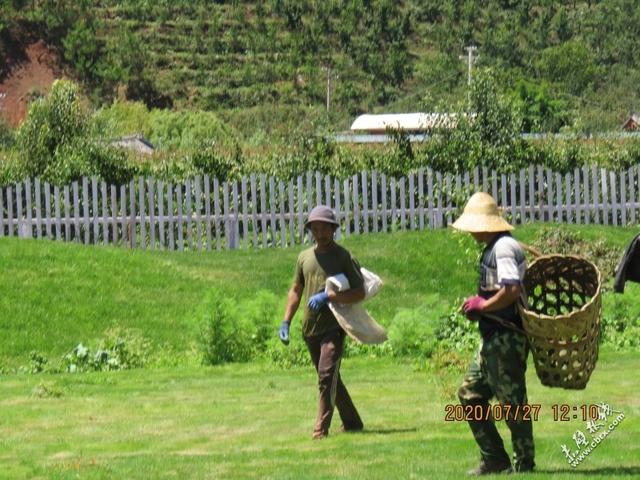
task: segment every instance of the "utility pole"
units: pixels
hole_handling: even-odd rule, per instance
[[[321,68],[327,72],[326,96],[326,109],[328,113],[330,109],[331,86],[331,83],[332,79],[337,79],[339,75],[332,75],[332,70],[331,66],[325,66]]]
[[[463,55],[459,56],[459,59],[467,61],[468,65],[468,104],[470,105],[471,101],[470,97],[471,87],[471,77],[472,67],[479,57],[479,55],[474,55],[478,48],[475,46],[469,46],[465,47],[466,51],[467,51],[467,55]]]

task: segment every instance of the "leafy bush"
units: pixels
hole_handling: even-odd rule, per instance
[[[640,305],[636,302],[638,286],[634,285],[628,285],[624,296],[612,293],[605,294],[603,297],[602,316],[602,337],[601,341],[618,349],[640,349]]]
[[[392,322],[388,332],[391,353],[395,356],[405,356],[434,358],[438,365],[445,366],[450,363],[458,365],[461,359],[451,357],[448,352],[465,352],[473,350],[478,345],[478,334],[477,323],[468,321],[458,310],[461,301],[457,301],[453,307],[449,305],[434,294],[426,297],[424,303],[418,308],[411,310],[403,310],[397,313]]]
[[[237,307],[234,302],[216,289],[211,289],[207,293],[196,314],[200,327],[200,335],[199,339],[202,355],[203,364],[212,365],[228,362],[244,362],[251,359],[253,350],[252,340],[255,336],[256,329],[249,321],[238,315]]]
[[[265,358],[281,368],[289,368],[293,366],[304,366],[311,365],[311,359],[307,348],[302,336],[300,325],[294,323],[290,330],[290,341],[289,345],[284,346],[276,336],[277,326],[273,329],[272,337],[267,342],[264,357]]]
[[[43,355],[33,350],[30,354],[30,363],[28,369],[27,368],[28,373],[39,373],[44,371],[47,369],[48,359]]]
[[[431,357],[437,345],[437,328],[441,317],[446,313],[446,306],[437,295],[429,295],[420,307],[410,310],[400,310],[394,317],[388,330],[388,336],[393,356],[422,356]]]
[[[458,310],[462,300],[458,300],[455,305],[451,307],[447,314],[441,317],[437,328],[436,335],[438,342],[439,351],[450,352],[463,352],[475,349],[479,341],[479,336],[477,323],[470,321],[462,314]],[[442,353],[439,357],[440,362],[446,363]]]
[[[236,179],[241,176],[242,162],[241,152],[237,149],[235,155],[225,155],[218,152],[214,143],[207,144],[203,142],[201,146],[194,153],[192,159],[193,166],[199,173],[208,175],[212,178],[216,178],[222,181]]]
[[[92,136],[110,140],[119,137],[136,133],[140,133],[149,139],[151,132],[150,121],[151,117],[150,113],[146,106],[142,102],[122,101],[115,101],[110,105],[99,109],[94,112],[91,118],[91,132]]]
[[[0,150],[0,187],[3,186],[21,181],[28,176],[25,163],[19,154],[13,150],[6,151]]]
[[[58,150],[66,145],[70,144],[76,139],[83,136],[86,132],[87,118],[81,105],[78,85],[66,80],[56,80],[48,96],[36,100],[29,106],[28,115],[18,130],[17,141],[17,146],[24,156],[27,172],[31,176],[40,176],[52,162]]]
[[[260,290],[245,302],[241,302],[238,306],[238,314],[248,322],[255,327],[253,341],[254,347],[256,351],[264,351],[269,340],[275,337],[276,326],[279,319],[277,315],[278,302],[276,296],[271,292],[264,290]]]

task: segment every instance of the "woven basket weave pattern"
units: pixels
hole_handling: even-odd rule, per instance
[[[585,387],[597,361],[600,330],[601,304],[601,276],[596,266],[581,257],[568,255],[549,255],[537,258],[528,268],[523,282],[529,308],[519,305],[524,328],[529,338],[537,374],[543,385],[573,389],[581,389]]]

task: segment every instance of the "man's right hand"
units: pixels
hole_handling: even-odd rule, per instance
[[[279,331],[279,337],[283,344],[288,345],[289,343],[289,332],[290,322],[284,320],[281,325]]]

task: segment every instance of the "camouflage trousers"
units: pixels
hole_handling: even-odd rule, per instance
[[[534,448],[531,419],[523,420],[521,413],[516,419],[514,406],[527,404],[527,398],[525,376],[528,351],[528,343],[525,336],[515,332],[495,332],[489,339],[483,341],[465,376],[458,393],[461,405],[474,405],[474,411],[480,410],[475,406],[480,405],[485,415],[475,415],[468,421],[483,458],[488,461],[509,461],[502,439],[496,428],[492,414],[495,410],[490,407],[489,400],[495,396],[499,404],[512,407],[503,409],[506,422],[510,430],[514,457],[514,468],[517,472],[534,466]]]

